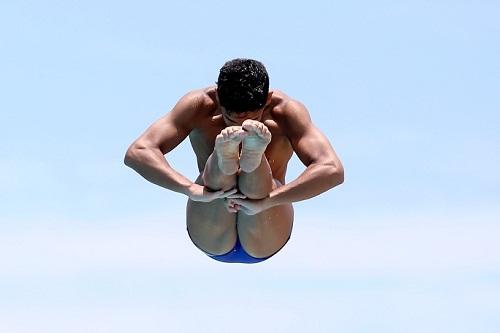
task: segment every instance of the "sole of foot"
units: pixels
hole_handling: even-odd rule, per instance
[[[222,130],[220,134],[216,136],[215,145],[215,149],[218,160],[218,165],[222,173],[229,175],[237,173],[239,168],[239,146],[243,139],[248,134],[239,126],[231,126]]]
[[[269,130],[263,123],[253,120],[245,120],[242,125],[242,129],[246,132],[246,136],[242,139],[242,147],[239,162],[241,170],[247,173],[251,172],[258,168],[262,160],[262,157],[266,149],[267,145],[271,142],[272,136]]]

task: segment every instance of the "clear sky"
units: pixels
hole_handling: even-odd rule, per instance
[[[500,327],[500,172],[500,4],[495,1],[262,1],[140,1],[3,1],[0,7],[0,331],[12,333],[107,332],[384,332],[497,332]],[[305,103],[315,124],[328,136],[347,170],[345,184],[311,200],[295,204],[296,217],[291,241],[278,255],[259,265],[222,264],[206,257],[190,243],[185,230],[184,197],[148,183],[122,164],[126,147],[189,90],[213,84],[224,61],[237,57],[256,58],[267,66],[272,86]],[[195,159],[187,141],[166,157],[178,171],[193,179],[196,175]],[[290,163],[288,182],[304,169],[295,156]]]

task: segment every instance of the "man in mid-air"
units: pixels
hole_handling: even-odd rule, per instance
[[[287,242],[291,234],[294,216],[292,203],[316,196],[342,183],[344,179],[343,167],[328,139],[313,123],[305,106],[277,90],[269,90],[269,78],[263,63],[250,59],[235,59],[225,63],[220,70],[217,85],[190,92],[181,98],[170,112],[152,124],[128,149],[125,158],[125,164],[133,169],[150,182],[187,196],[187,228],[189,236],[195,245],[213,259],[226,262],[254,263],[264,261],[278,252]],[[188,136],[195,153],[200,174],[193,182],[169,166],[164,156]],[[307,169],[294,180],[285,184],[287,164],[294,151]]]

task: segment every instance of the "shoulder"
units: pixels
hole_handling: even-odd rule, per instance
[[[205,88],[190,91],[180,98],[172,109],[166,116],[178,123],[181,123],[193,125],[199,120],[211,114],[217,107],[215,95],[214,96],[215,91],[214,87],[209,87]]]
[[[286,133],[291,134],[297,130],[304,130],[304,127],[311,125],[311,120],[308,109],[306,107],[303,103],[293,98],[278,90],[273,90],[272,110],[271,111],[272,116],[278,124]]]
[[[198,89],[190,91],[180,98],[177,104],[181,104],[186,107],[194,111],[200,112],[214,110],[217,105],[215,94],[215,87],[208,87],[206,88]]]

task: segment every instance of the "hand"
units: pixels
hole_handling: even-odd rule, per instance
[[[209,191],[206,187],[196,184],[192,184],[189,189],[189,193],[188,197],[193,201],[204,202],[210,202],[217,199],[224,198],[231,196],[234,198],[245,198],[245,196],[237,192],[236,188],[226,191],[225,192],[221,190],[217,191]]]
[[[236,198],[231,195],[226,198],[225,203],[226,207],[229,212],[236,212],[240,211],[247,215],[254,215],[259,213],[269,208],[266,204],[267,203],[266,199],[252,199]]]

